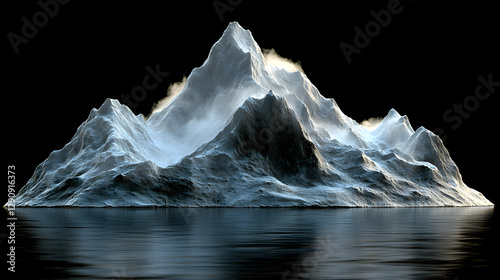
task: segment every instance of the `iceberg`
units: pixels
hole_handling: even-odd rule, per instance
[[[66,206],[89,207],[169,206],[178,207],[421,207],[444,206],[489,206],[494,205],[480,193],[468,187],[463,181],[459,171],[439,137],[423,127],[413,130],[408,118],[393,109],[374,127],[367,128],[344,114],[333,99],[324,98],[303,72],[292,72],[268,61],[249,31],[233,21],[213,46],[205,62],[191,72],[182,91],[160,110],[156,111],[147,119],[132,112],[128,107],[108,98],[99,109],[92,109],[87,119],[78,128],[71,141],[61,149],[53,152],[36,169],[33,175],[16,197],[16,207],[45,207]]]

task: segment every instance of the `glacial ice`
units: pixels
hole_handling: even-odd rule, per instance
[[[376,127],[367,129],[343,113],[333,99],[324,98],[303,72],[290,72],[266,61],[251,33],[234,22],[229,24],[223,35],[213,46],[206,61],[190,74],[182,91],[161,110],[154,113],[146,120],[115,100],[107,99],[99,109],[93,109],[86,121],[82,123],[69,143],[60,150],[54,151],[36,169],[32,177],[20,191],[16,199],[16,206],[90,206],[95,207],[116,206],[249,207],[337,207],[414,207],[437,206],[482,206],[493,205],[482,194],[466,186],[456,166],[439,137],[423,127],[413,130],[407,117],[392,109]]]

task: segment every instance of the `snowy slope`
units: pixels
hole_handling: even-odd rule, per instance
[[[165,108],[155,113],[146,121],[115,100],[108,99],[98,110],[93,109],[88,118],[78,129],[72,140],[62,149],[51,153],[49,157],[37,167],[33,176],[20,191],[16,200],[17,206],[316,206],[376,207],[461,206],[493,205],[483,195],[465,185],[457,168],[439,137],[422,127],[414,131],[406,116],[401,116],[393,108],[375,129],[367,129],[345,115],[333,99],[324,98],[303,73],[287,71],[268,62],[249,31],[245,30],[237,23],[230,23],[223,35],[213,46],[206,61],[189,75],[185,87]]]

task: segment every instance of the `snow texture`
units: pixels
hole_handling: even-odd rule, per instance
[[[36,168],[33,176],[20,191],[16,199],[16,206],[101,206],[263,207],[315,206],[324,207],[397,207],[453,206],[480,206],[493,205],[483,195],[465,185],[457,168],[439,137],[422,127],[414,131],[407,118],[392,109],[376,127],[366,128],[344,114],[333,99],[324,98],[304,74],[298,71],[290,72],[267,61],[249,31],[234,22],[229,24],[222,37],[213,45],[207,60],[190,74],[182,91],[161,110],[154,113],[146,120],[115,100],[107,99],[99,109],[93,109],[87,120],[81,124],[71,141],[60,150],[55,151]]]

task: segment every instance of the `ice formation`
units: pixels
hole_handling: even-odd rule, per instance
[[[445,206],[476,206],[493,205],[483,195],[465,185],[457,168],[439,137],[422,127],[414,131],[406,116],[402,116],[392,109],[377,127],[368,129],[345,115],[333,99],[324,98],[304,74],[298,71],[291,72],[268,62],[249,31],[234,22],[229,24],[222,37],[214,44],[206,61],[190,74],[182,91],[161,110],[154,113],[146,120],[115,100],[107,99],[99,109],[93,109],[86,121],[81,124],[71,141],[60,150],[55,151],[36,168],[33,176],[20,191],[16,200],[16,206],[171,206],[286,207],[290,206],[399,207]]]

